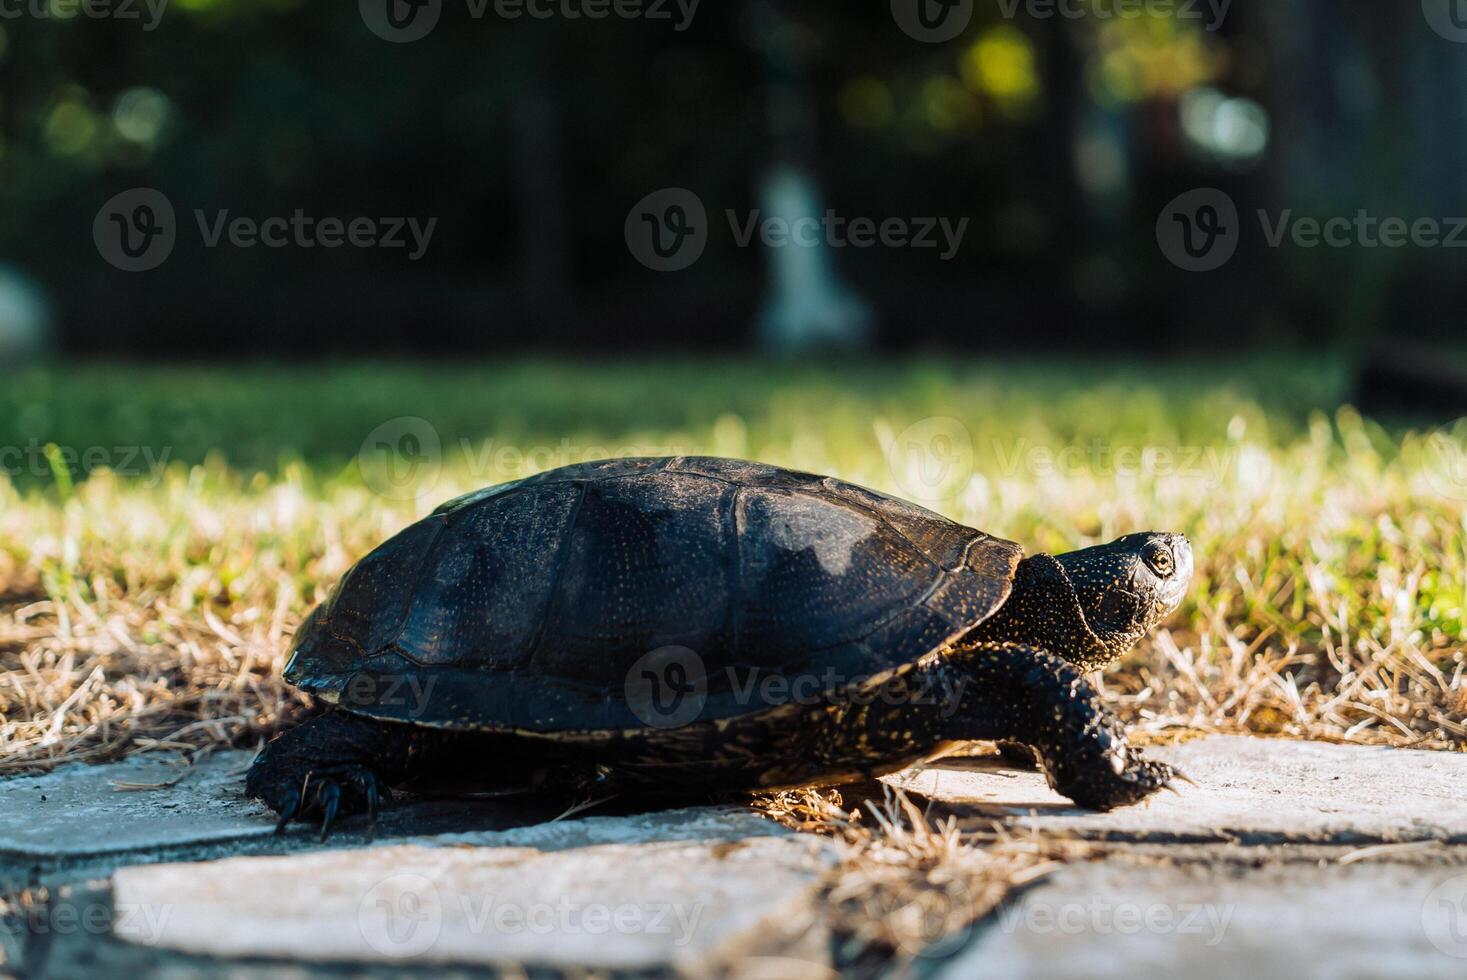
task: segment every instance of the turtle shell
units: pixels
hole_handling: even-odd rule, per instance
[[[354,566],[300,629],[285,678],[308,692],[362,715],[444,728],[552,733],[641,729],[668,721],[708,721],[754,714],[791,700],[876,683],[939,649],[992,614],[1008,596],[1021,548],[906,502],[830,478],[737,460],[681,457],[617,460],[569,466],[458,498],[387,541]]]

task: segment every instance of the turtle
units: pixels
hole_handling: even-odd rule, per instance
[[[933,760],[970,741],[992,741],[1030,752],[1054,790],[1087,809],[1134,804],[1185,776],[1137,751],[1084,675],[1114,662],[1179,606],[1193,570],[1192,547],[1181,533],[1145,532],[1057,556],[1036,553],[903,500],[826,476],[734,459],[684,456],[606,460],[566,466],[455,498],[385,542],[352,567],[298,628],[283,676],[325,709],[264,745],[248,772],[245,790],[277,812],[280,824],[319,821],[323,838],[338,818],[365,811],[372,820],[393,789],[449,774],[481,787],[594,794],[668,790],[719,794],[847,783]]]

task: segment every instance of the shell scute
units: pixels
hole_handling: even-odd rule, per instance
[[[811,674],[827,687],[857,684],[910,666],[991,615],[1007,597],[1021,549],[911,504],[830,478],[736,460],[681,457],[579,464],[459,498],[379,547],[349,572],[330,600],[303,624],[287,678],[360,714],[445,727],[561,732],[638,728],[646,723],[629,699],[629,675],[649,652],[672,648],[689,650],[699,672],[700,721],[733,718],[772,707],[747,697],[749,678]],[[384,673],[410,674],[424,696],[410,706],[343,697],[357,677],[372,678],[357,691],[382,691]]]

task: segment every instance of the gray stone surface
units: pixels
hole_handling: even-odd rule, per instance
[[[107,765],[65,765],[48,774],[0,780],[0,887],[21,887],[37,872],[51,881],[101,875],[130,863],[201,859],[251,853],[281,853],[318,847],[315,832],[305,825],[294,825],[281,837],[274,836],[274,816],[262,804],[243,795],[244,773],[253,755],[248,751],[216,752],[189,766],[172,753],[145,754]],[[557,816],[563,804],[553,800],[501,799],[421,799],[383,812],[376,831],[379,839],[471,831],[491,831],[538,824]],[[364,818],[341,820],[330,841],[332,847],[359,846],[367,842]],[[547,825],[535,846],[548,846],[557,834],[572,842],[575,834],[569,822]]]
[[[450,846],[520,847],[550,851],[604,844],[670,842],[717,842],[740,841],[753,837],[786,835],[792,832],[743,805],[692,807],[617,816],[582,816],[503,830],[439,834],[427,838],[421,835],[382,841],[386,843],[416,843]]]
[[[697,970],[775,945],[787,957],[791,947],[819,955],[828,945],[816,928],[811,897],[822,870],[834,860],[833,846],[821,839],[787,834],[716,842],[666,841],[608,844],[545,853],[531,848],[401,845],[280,857],[252,857],[193,864],[168,864],[122,869],[113,878],[116,935],[138,945],[213,957],[376,963],[527,964],[629,970],[664,968]]]
[[[117,851],[190,841],[229,839],[269,832],[271,827],[265,807],[242,796],[240,789],[250,752],[227,752],[211,754],[193,767],[183,767],[175,755],[145,754],[110,765],[67,764],[48,774],[0,780],[0,852],[38,855],[82,855],[104,850]],[[182,776],[175,786],[165,785]]]
[[[1462,978],[1467,970],[1467,869],[1427,871],[1417,867],[1363,863],[1344,866],[1286,865],[1244,870],[1232,866],[1146,867],[1082,863],[1064,869],[1005,904],[981,924],[968,948],[930,971],[941,980],[1084,976],[1089,980],[1187,977],[1191,980],[1239,977]]]
[[[302,977],[355,972],[370,977],[499,962],[699,973],[743,957],[806,973],[829,966],[831,943],[810,903],[821,871],[835,858],[832,844],[796,835],[738,805],[615,815],[619,801],[558,821],[555,806],[510,800],[420,800],[385,812],[375,847],[366,848],[360,820],[347,821],[324,849],[307,827],[274,838],[272,815],[240,793],[248,752],[218,754],[185,771],[160,754],[107,766],[69,766],[47,776],[0,780],[0,877],[12,888],[39,876],[56,897],[40,931],[4,925],[7,958],[54,967],[58,975],[229,971],[264,976],[284,960],[299,960]],[[1177,765],[1199,784],[1108,815],[1081,811],[1047,789],[1039,773],[1010,771],[983,760],[954,759],[887,778],[986,826],[995,817],[1019,828],[1104,841],[1105,863],[1069,865],[978,925],[954,960],[924,959],[924,970],[948,977],[1046,975],[1209,977],[1242,971],[1263,975],[1467,976],[1467,755],[1239,738],[1209,738],[1148,751]],[[1363,862],[1339,865],[1345,855],[1380,843]],[[90,877],[106,883],[64,890],[53,886]]]
[[[1090,838],[1163,842],[1206,842],[1347,844],[1430,840],[1467,844],[1467,754],[1448,753],[1241,737],[1211,737],[1178,745],[1148,749],[1149,754],[1175,765],[1198,785],[1179,784],[1177,793],[1162,792],[1145,804],[1101,814],[1080,810],[1049,789],[1040,773],[1007,770],[981,760],[941,760],[926,770],[913,770],[887,777],[887,781],[933,799],[971,805],[983,813],[1012,818],[1018,824]]]
[[[0,875],[8,883],[36,868],[85,867],[110,854],[123,861],[126,855],[236,845],[254,839],[269,839],[273,825],[264,806],[244,798],[239,788],[251,754],[247,752],[215,753],[191,767],[182,767],[175,755],[143,755],[109,765],[67,764],[48,774],[0,780]]]

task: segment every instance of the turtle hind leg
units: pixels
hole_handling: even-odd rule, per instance
[[[294,820],[320,821],[323,840],[338,817],[365,812],[373,822],[379,805],[391,800],[390,786],[433,766],[446,740],[442,733],[410,726],[370,720],[336,710],[310,720],[274,739],[256,756],[246,777],[246,794],[260,799],[279,815],[278,833]]]
[[[958,648],[949,656],[948,667],[958,675],[962,693],[958,708],[947,721],[949,738],[1020,742],[1033,751],[1052,788],[1083,806],[1103,810],[1139,802],[1179,778],[1179,774],[1166,764],[1146,759],[1127,740],[1123,726],[1104,705],[1079,670],[1059,656],[1021,644],[986,643]]]

